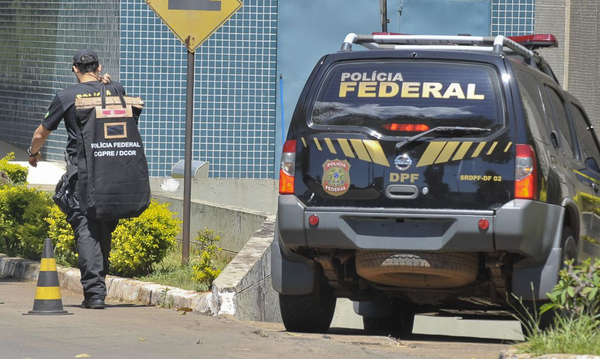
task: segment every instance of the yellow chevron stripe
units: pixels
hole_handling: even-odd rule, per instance
[[[480,142],[472,156],[472,158],[478,157],[481,152],[485,146],[487,142]]]
[[[329,150],[332,154],[337,154],[336,150],[335,149],[331,140],[332,139],[326,138],[325,137],[325,142]]]
[[[473,142],[443,141],[429,142],[429,144],[418,163],[417,167],[446,163],[451,160],[454,161],[463,160],[467,153],[473,145]],[[390,164],[378,140],[343,139],[339,138],[337,140],[344,155],[349,158],[357,158],[364,161],[371,162],[385,166],[390,168]],[[471,157],[476,159],[483,151],[488,142],[480,142],[475,149]],[[325,145],[332,154],[338,154],[331,138],[324,138]],[[51,271],[56,270],[56,263],[52,264],[47,264],[49,269],[44,269],[44,259],[42,259],[42,266],[40,270],[46,270]],[[492,155],[498,144],[496,140],[487,151],[485,155]],[[313,138],[318,151],[323,151],[323,147],[317,138]],[[514,143],[509,142],[504,149],[504,152],[508,152]],[[307,141],[302,136],[301,140],[304,146],[307,147]],[[53,257],[46,260],[54,261]]]
[[[379,141],[373,140],[364,140],[363,142],[369,154],[373,160],[373,162],[384,166],[391,167],[380,145]]]
[[[576,170],[573,170],[573,172],[589,180],[598,184],[600,184],[600,181],[581,172]],[[597,197],[596,195],[595,197]]]
[[[42,258],[40,263],[40,267],[39,271],[57,271],[57,269],[56,262],[54,258]]]
[[[465,156],[467,152],[470,148],[473,142],[463,142],[458,149],[456,153],[452,159],[453,161],[462,160]]]
[[[432,142],[429,144],[417,165],[417,167],[421,167],[426,166],[433,164],[440,153],[446,144],[447,143],[438,141],[436,142]]]
[[[447,142],[447,143],[438,157],[435,162],[437,164],[441,163],[445,163],[449,161],[452,155],[458,146],[459,146],[460,142],[452,141],[451,142]]]
[[[339,143],[342,150],[345,156],[351,158],[355,158],[355,156],[347,140],[345,139],[338,139],[338,143]]]
[[[359,159],[364,161],[371,162],[371,160],[367,151],[363,143],[360,139],[350,139],[350,141]]]
[[[38,286],[36,290],[35,300],[52,300],[61,299],[60,288],[61,287],[42,287]]]
[[[491,155],[496,147],[498,143],[499,142],[494,142],[490,148],[487,153],[487,155]]]
[[[316,138],[314,138],[314,141],[318,150],[321,151],[322,151],[322,148],[320,144],[318,139]]]

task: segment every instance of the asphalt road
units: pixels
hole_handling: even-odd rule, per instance
[[[508,348],[510,344],[494,340],[417,336],[402,338],[368,335],[359,330],[333,328],[327,335],[287,333],[281,324],[271,323],[241,322],[228,316],[211,317],[161,308],[142,306],[130,303],[109,302],[106,310],[81,309],[79,305],[82,299],[79,295],[62,290],[63,308],[73,315],[35,316],[22,314],[32,310],[36,286],[36,282],[18,282],[4,278],[0,279],[0,315],[0,358],[221,358],[283,358],[287,359],[330,358],[417,358],[421,359],[462,358],[473,359],[498,358],[501,351]]]

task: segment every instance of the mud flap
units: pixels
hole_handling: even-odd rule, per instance
[[[271,265],[272,283],[274,290],[281,294],[294,295],[303,295],[312,293],[314,289],[314,282],[316,267],[315,262],[309,260],[297,254],[291,252],[283,256],[278,239],[276,234],[274,240],[271,245]]]
[[[355,313],[361,316],[372,317],[377,317],[377,318],[390,316],[393,311],[393,303],[392,299],[388,296],[382,296],[372,301],[364,301],[360,302],[356,301],[353,302],[353,308]]]
[[[561,267],[562,248],[553,248],[545,263],[540,266],[534,267],[530,267],[514,268],[512,287],[512,293],[518,297],[520,297],[524,300],[541,300],[548,299],[547,293],[551,292],[558,281],[558,274]]]

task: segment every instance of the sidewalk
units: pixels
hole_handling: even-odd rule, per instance
[[[217,314],[210,312],[211,305],[210,300],[210,292],[200,293],[162,285],[125,278],[111,276],[107,276],[108,299],[115,301],[127,302],[178,309],[183,307],[187,310],[207,314]],[[40,262],[10,257],[0,253],[0,276],[11,277],[20,281],[36,281],[39,273]],[[79,269],[57,266],[58,275],[61,288],[79,294],[83,297],[82,287],[80,281],[80,274]]]

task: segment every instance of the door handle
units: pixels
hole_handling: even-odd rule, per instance
[[[557,133],[554,131],[552,131],[550,135],[551,142],[554,148],[557,149],[559,148],[559,145]]]

